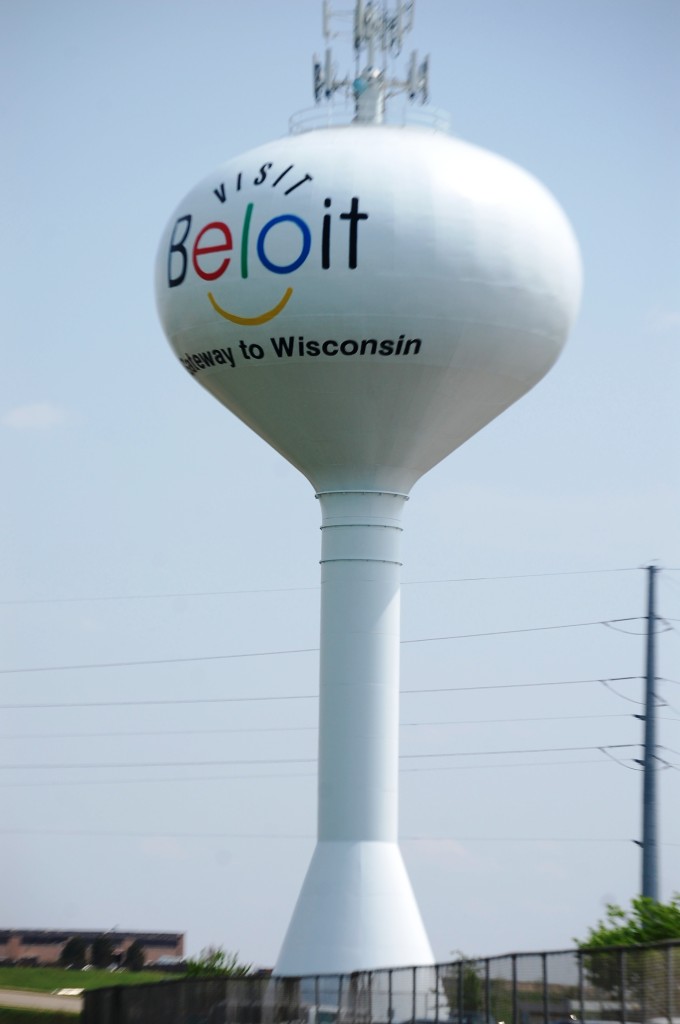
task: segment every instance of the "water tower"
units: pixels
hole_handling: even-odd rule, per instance
[[[174,352],[187,372],[302,472],[314,487],[322,518],[318,841],[276,967],[282,977],[433,963],[433,956],[397,843],[401,524],[404,504],[415,481],[539,382],[559,355],[580,300],[580,261],[572,231],[556,202],[536,180],[509,162],[433,128],[391,124],[385,98],[399,90],[423,101],[427,93],[427,64],[414,57],[403,81],[389,77],[385,68],[412,24],[413,1],[387,6],[357,0],[353,19],[354,75],[337,80],[330,52],[315,67],[315,98],[329,101],[337,91],[348,91],[353,106],[351,122],[334,128],[331,104],[323,128],[299,131],[227,161],[188,194],[173,213],[160,244],[155,275],[159,315]],[[324,32],[333,35],[333,14],[324,3]]]

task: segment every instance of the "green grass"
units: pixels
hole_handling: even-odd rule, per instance
[[[73,1024],[73,1014],[62,1012],[0,1006],[0,1024]]]
[[[106,970],[91,969],[87,971],[71,970],[54,967],[9,967],[0,967],[0,988],[10,988],[41,992],[50,992],[62,988],[73,988],[92,989],[122,985],[135,985],[181,977],[176,974],[166,974],[154,971],[127,972],[123,971],[110,972]],[[0,1020],[0,1024],[4,1024],[4,1020]]]

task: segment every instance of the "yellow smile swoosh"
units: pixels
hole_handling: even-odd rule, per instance
[[[272,319],[281,312],[289,300],[294,290],[289,287],[285,292],[278,304],[268,311],[256,317],[242,317],[224,310],[217,302],[211,292],[208,292],[208,297],[213,307],[218,314],[229,321],[239,325],[245,325],[245,326],[262,324]]]

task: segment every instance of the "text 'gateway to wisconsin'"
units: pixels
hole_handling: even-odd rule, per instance
[[[258,343],[247,343],[241,339],[236,345],[193,353],[186,353],[178,358],[191,375],[215,366],[227,365],[235,369],[238,363],[263,360],[267,353],[279,359],[286,359],[324,356],[329,357],[359,357],[368,356],[391,357],[412,357],[420,355],[423,342],[421,338],[408,338],[403,333],[396,339],[347,339],[340,341],[329,339],[322,341],[305,339],[304,336],[270,337],[268,347]]]

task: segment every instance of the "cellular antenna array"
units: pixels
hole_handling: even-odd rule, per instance
[[[331,48],[326,48],[324,62],[314,56],[314,92],[316,102],[330,100],[337,91],[343,90],[353,96],[355,107],[355,122],[381,124],[384,120],[386,100],[390,97],[405,92],[411,101],[428,102],[428,56],[419,64],[417,52],[412,52],[406,78],[401,79],[387,76],[387,66],[390,59],[400,55],[405,34],[412,30],[415,0],[399,1],[394,9],[388,9],[386,4],[357,0],[354,12],[334,12],[329,0],[323,0],[323,32],[326,40],[350,35],[349,29],[334,30],[334,23],[353,19],[353,28],[351,32],[355,54],[355,77],[337,78]]]

